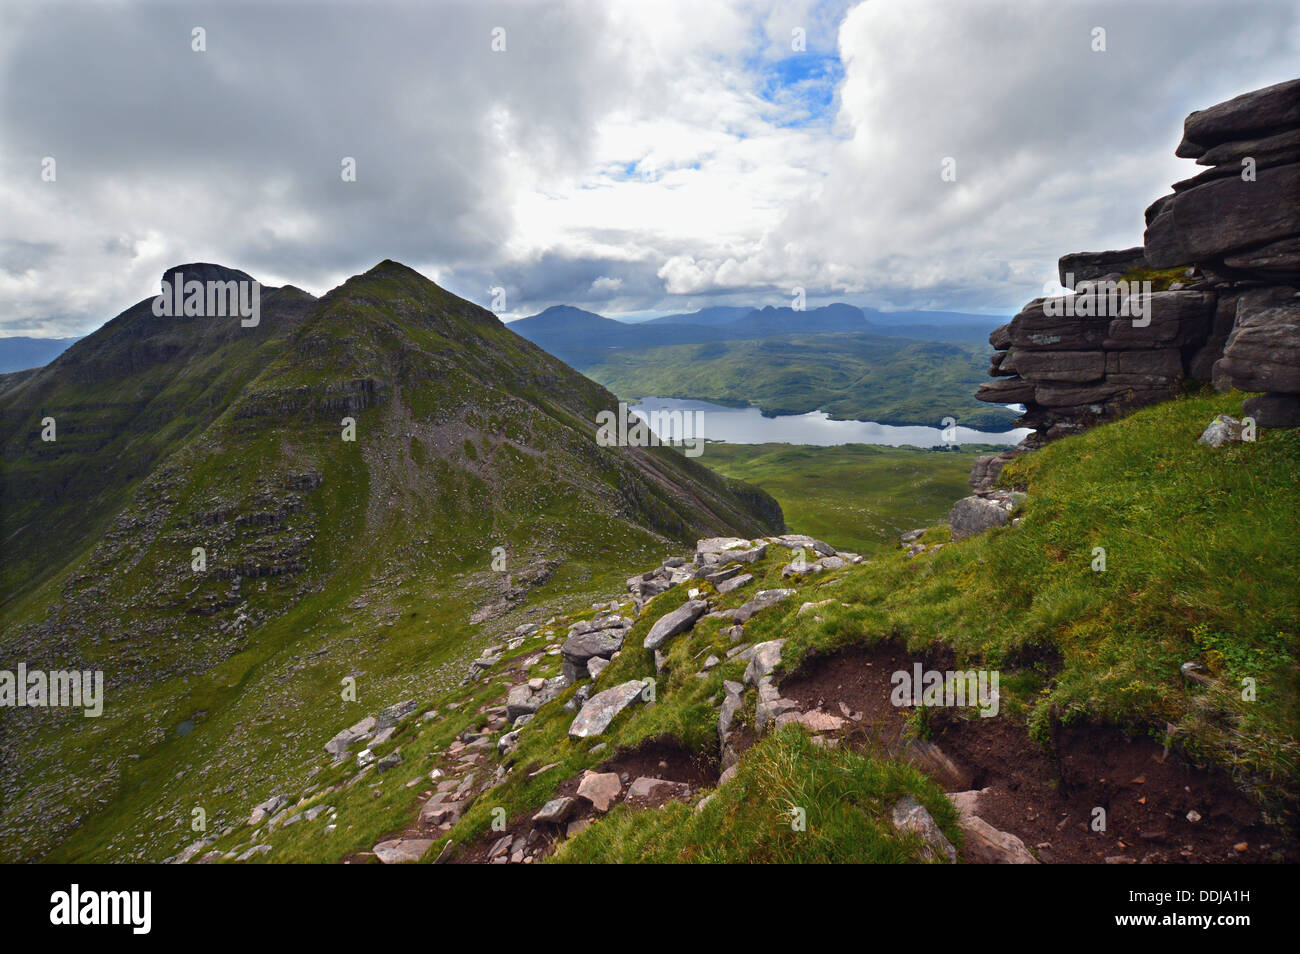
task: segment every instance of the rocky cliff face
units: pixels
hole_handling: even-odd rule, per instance
[[[977,398],[993,403],[1023,403],[1027,411],[1019,423],[1036,430],[1017,450],[978,460],[971,481],[978,492],[989,489],[1009,457],[1142,406],[1173,398],[1186,380],[1212,382],[1217,389],[1264,393],[1245,401],[1245,412],[1266,428],[1300,426],[1300,83],[1299,79],[1244,94],[1186,117],[1184,138],[1175,153],[1208,167],[1205,172],[1179,183],[1147,209],[1144,246],[1125,250],[1065,255],[1059,262],[1060,281],[1073,294],[1032,300],[1012,321],[991,333],[993,380],[980,387]],[[1180,279],[1152,291],[1152,270],[1182,269]]]

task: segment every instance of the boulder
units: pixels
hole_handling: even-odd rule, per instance
[[[1195,158],[1203,155],[1209,148],[1228,141],[1275,133],[1280,129],[1300,126],[1300,79],[1295,79],[1248,92],[1203,110],[1194,111],[1185,118],[1183,139],[1175,153],[1178,157]]]
[[[418,862],[433,843],[433,839],[395,839],[377,844],[372,851],[381,863],[388,864],[411,863]]]
[[[325,751],[339,760],[345,759],[350,747],[370,736],[374,731],[378,721],[373,717],[368,717],[340,732],[325,745]]]
[[[958,823],[963,833],[963,855],[968,862],[987,864],[1035,864],[1039,863],[1020,838],[1010,833],[994,828],[976,814],[979,797],[990,790],[986,790],[949,793],[948,798],[959,811]]]
[[[708,610],[707,602],[700,600],[691,600],[657,620],[643,641],[644,649],[658,649],[669,639],[693,627],[697,619]]]
[[[535,680],[513,687],[507,695],[505,719],[512,725],[523,716],[535,714],[542,706],[558,697],[566,687],[565,679],[561,676],[546,680]]]
[[[958,541],[984,532],[992,528],[1006,525],[1010,518],[1010,509],[999,501],[979,496],[969,496],[958,501],[950,511],[949,520],[953,540]]]
[[[560,825],[570,820],[576,812],[579,806],[578,799],[571,796],[561,796],[549,800],[532,818],[532,822]]]
[[[617,772],[600,773],[589,771],[582,776],[577,792],[578,797],[587,800],[597,812],[607,812],[618,799],[622,791],[622,784]]]
[[[1282,427],[1287,428],[1300,427],[1300,395],[1290,394],[1266,394],[1246,399],[1243,403],[1244,413],[1254,419],[1259,427]]]
[[[376,729],[381,730],[396,725],[415,711],[419,704],[412,698],[390,706],[381,711],[376,722]]]
[[[1238,390],[1300,394],[1300,291],[1287,285],[1245,291],[1238,300],[1235,325],[1225,344],[1223,356],[1216,365],[1215,372],[1222,375]]]
[[[276,794],[257,806],[252,810],[248,822],[248,826],[255,826],[276,813],[290,801],[287,796]]]
[[[742,625],[759,612],[772,606],[796,592],[796,589],[782,588],[770,590],[760,590],[754,597],[739,608],[736,613],[735,622]]]
[[[610,628],[612,629],[594,630],[571,636],[561,645],[561,653],[563,657],[578,666],[584,664],[593,657],[603,657],[607,659],[622,648],[627,629],[623,628]]]
[[[718,730],[720,746],[725,747],[735,715],[739,710],[743,701],[744,685],[730,680],[724,680],[724,698],[719,713]]]
[[[1079,282],[1094,281],[1115,273],[1125,273],[1147,267],[1144,249],[1140,246],[1128,249],[1099,252],[1081,252],[1064,255],[1058,261],[1058,278],[1063,287],[1075,289]]]
[[[749,658],[749,663],[742,678],[747,685],[758,685],[760,680],[771,675],[780,663],[782,650],[785,640],[779,639],[757,644],[752,647],[752,653]]]
[[[1144,238],[1148,258],[1154,268],[1167,268],[1220,258],[1230,253],[1295,237],[1300,231],[1300,165],[1292,163],[1257,170],[1255,181],[1245,181],[1238,175],[1212,179],[1175,193],[1162,207],[1147,227]]]
[[[569,732],[570,737],[576,739],[588,738],[602,734],[617,715],[640,698],[647,684],[641,680],[634,680],[603,691],[589,698],[571,724]]]
[[[923,855],[930,860],[941,860],[956,864],[957,856],[955,848],[943,833],[925,807],[914,796],[906,795],[899,799],[892,809],[892,824],[901,833],[912,833],[920,836],[923,846]]]
[[[1220,414],[1215,418],[1198,439],[1197,444],[1218,448],[1229,442],[1242,442],[1243,422],[1224,414]]]
[[[725,594],[753,582],[754,578],[752,574],[746,573],[720,582],[716,585],[716,589],[719,594]]]

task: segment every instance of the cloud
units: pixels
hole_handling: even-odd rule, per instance
[[[569,301],[612,313],[685,310],[716,302],[787,302],[791,286],[806,287],[810,301],[838,297],[883,307],[1011,308],[1038,291],[1062,252],[1140,242],[1142,208],[1187,172],[1172,153],[1184,114],[1248,89],[1289,78],[1300,51],[1300,27],[1291,5],[1263,0],[1233,4],[1026,1],[1011,5],[904,0],[845,3],[674,0],[657,4],[534,3],[198,4],[148,2],[38,4],[29,0],[0,7],[0,322],[13,333],[82,334],[154,290],[165,266],[204,259],[243,268],[271,285],[289,281],[319,293],[386,257],[405,261],[461,295],[487,305],[492,287],[506,287],[510,316]],[[1090,51],[1091,30],[1106,27],[1107,52]],[[57,181],[41,181],[40,161],[57,158]],[[956,160],[956,182],[939,179],[942,158]],[[191,49],[193,27],[206,29],[206,52]],[[345,156],[356,160],[356,182],[340,177]],[[505,52],[490,48],[495,27],[505,29]],[[807,50],[792,50],[792,30],[803,29]]]

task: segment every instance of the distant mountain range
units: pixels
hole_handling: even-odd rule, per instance
[[[994,431],[1005,430],[1018,415],[1006,409],[984,407],[971,396],[985,376],[990,334],[999,318],[952,312],[882,312],[836,303],[810,309],[716,307],[634,323],[622,322],[571,306],[556,306],[507,326],[629,401],[649,397],[699,399],[732,406],[758,405],[767,416],[821,410],[837,418],[935,426],[950,414],[965,426]]]
[[[509,323],[510,328],[578,369],[601,363],[617,351],[714,342],[760,339],[775,336],[856,333],[960,344],[985,344],[988,333],[1003,322],[1002,318],[961,313],[916,311],[883,312],[842,303],[836,303],[800,311],[787,307],[750,308],[721,306],[634,323],[623,322],[567,305],[553,306],[535,315]]]
[[[76,337],[62,338],[38,338],[19,336],[0,337],[0,374],[42,367],[53,360],[81,338]]]

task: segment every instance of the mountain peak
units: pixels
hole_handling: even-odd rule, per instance
[[[253,277],[241,270],[213,263],[197,262],[173,266],[165,270],[162,276],[162,281],[171,284],[177,274],[181,274],[183,282],[198,281],[202,282],[215,281],[254,281]]]

